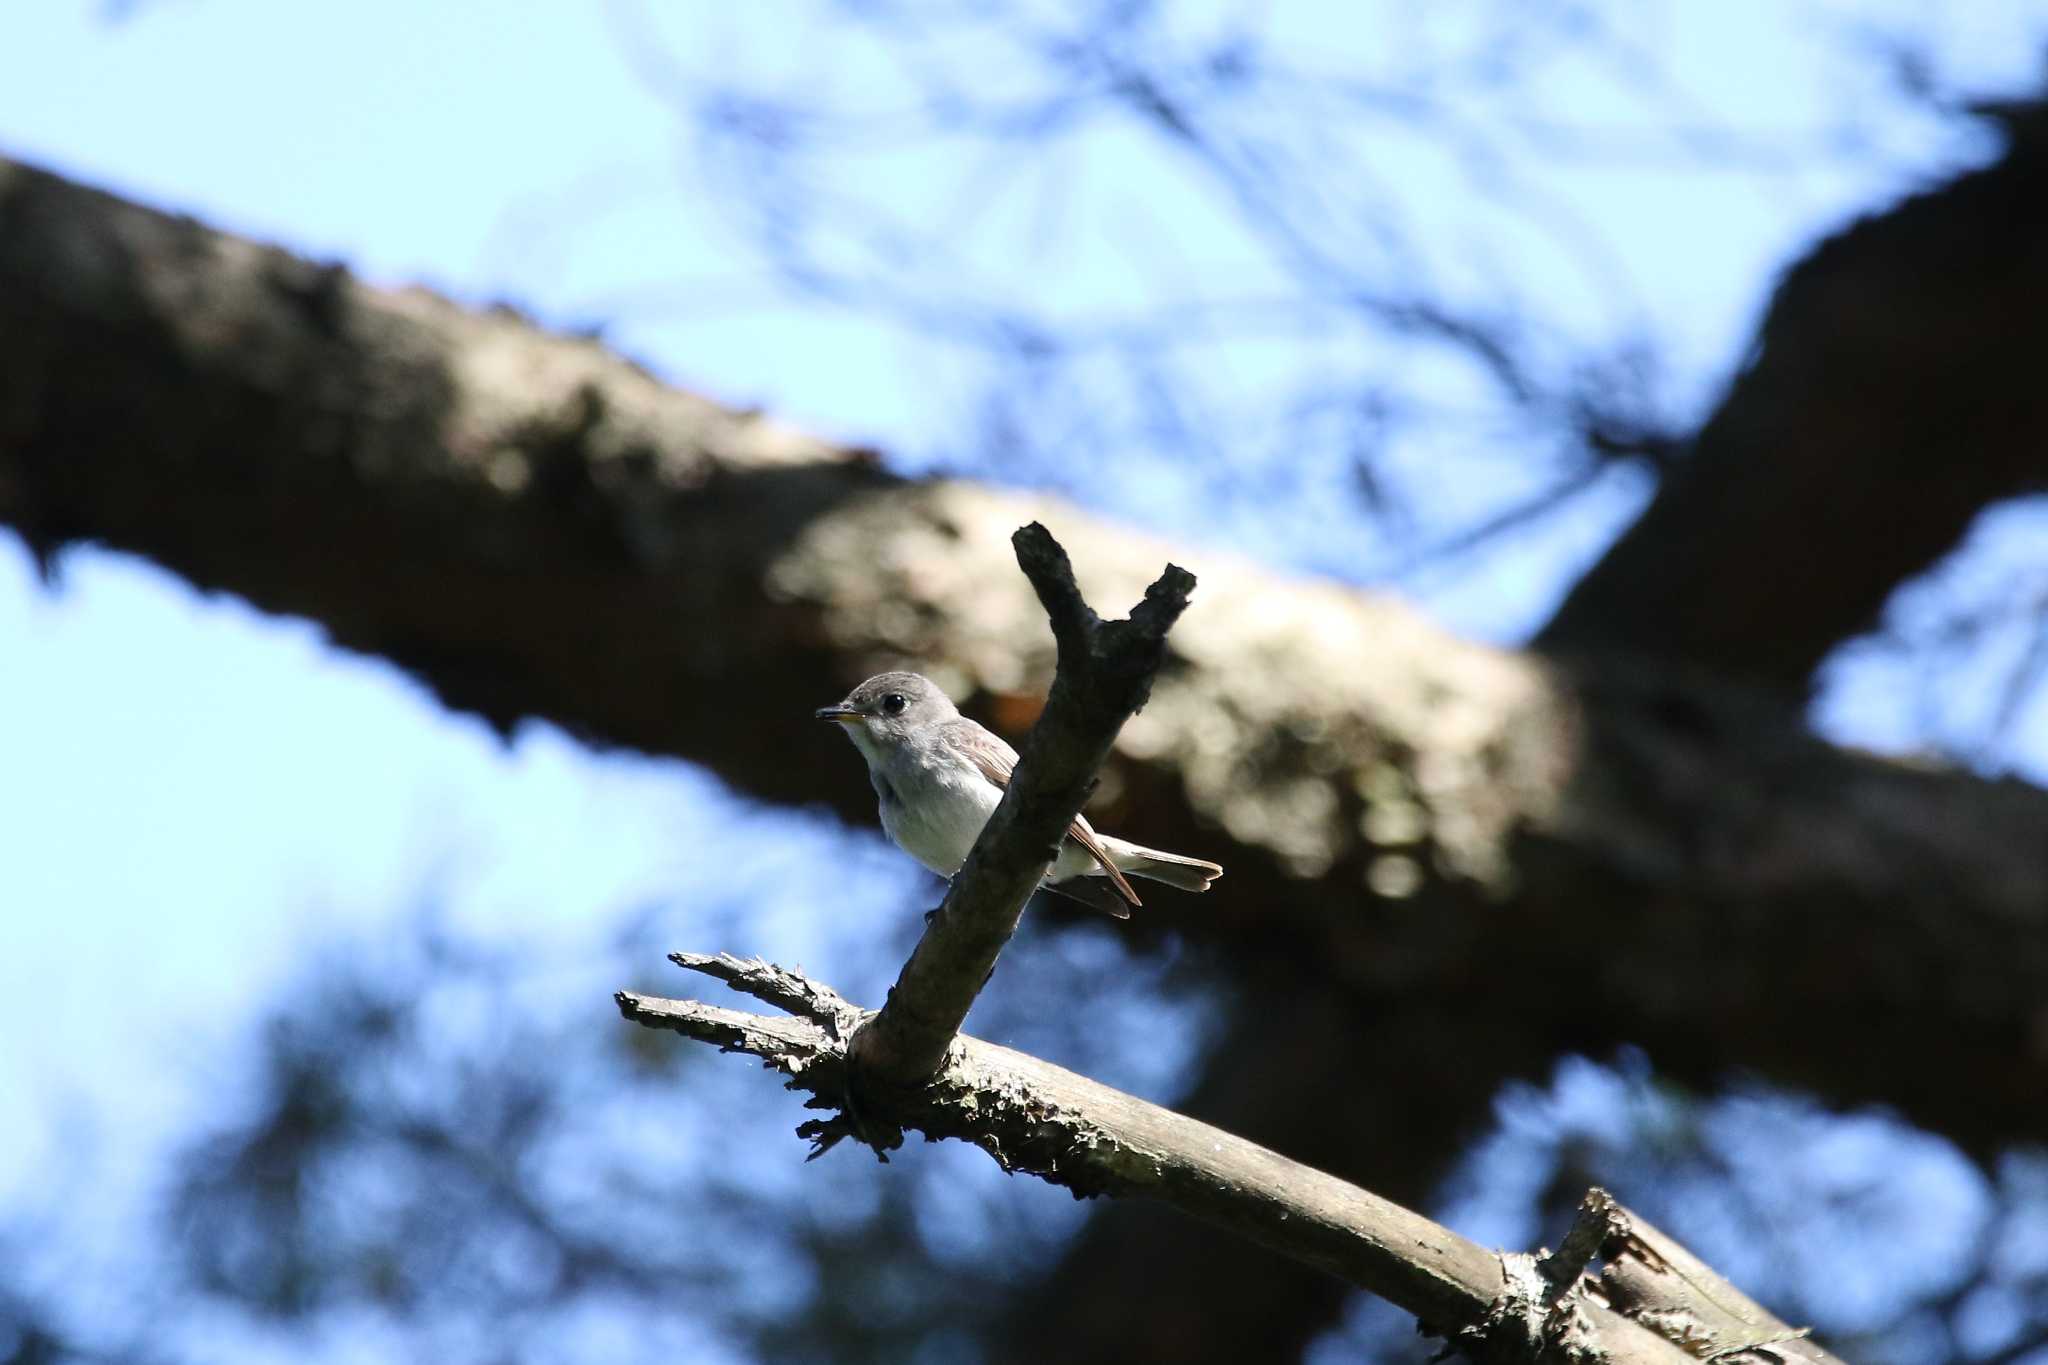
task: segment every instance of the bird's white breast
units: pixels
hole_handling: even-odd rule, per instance
[[[887,773],[899,799],[881,801],[880,813],[885,832],[906,852],[939,876],[951,878],[959,869],[1001,797],[1001,792],[964,761],[960,766],[937,766]]]

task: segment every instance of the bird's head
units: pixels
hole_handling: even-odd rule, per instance
[[[840,723],[863,753],[871,757],[905,743],[914,732],[959,715],[956,707],[943,691],[921,674],[900,671],[877,674],[856,686],[841,702],[817,709],[816,718]]]

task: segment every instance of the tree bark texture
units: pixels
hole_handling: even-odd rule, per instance
[[[422,291],[371,290],[345,274],[0,161],[0,516],[44,556],[84,539],[147,556],[196,584],[320,622],[340,646],[385,657],[500,728],[540,716],[592,741],[691,759],[755,796],[873,819],[869,788],[834,750],[814,764],[811,709],[878,667],[910,661],[1000,728],[1051,675],[1052,644],[1006,539],[1024,521],[1053,527],[1091,600],[1133,601],[1162,561],[1189,563],[1203,580],[1145,710],[1121,735],[1096,810],[1119,834],[1228,865],[1217,893],[1148,903],[1137,933],[1176,929],[1228,952],[1241,995],[1234,1023],[1188,1106],[1199,1117],[1404,1202],[1420,1202],[1506,1078],[1540,1075],[1560,1052],[1643,1045],[1665,1073],[1707,1085],[1738,1069],[1846,1104],[1884,1103],[1980,1152],[2040,1134],[2048,1076],[2048,798],[2036,789],[1834,749],[1806,735],[1764,666],[1758,691],[1685,665],[1689,650],[1581,637],[1568,663],[1460,642],[1383,597],[1266,571],[1204,546],[1163,544],[1051,499],[886,474],[874,459],[674,389],[591,341],[547,335],[508,310],[468,311]],[[1068,1267],[1104,1319],[1101,1359],[1187,1331],[1194,1360],[1248,1349],[1220,1324],[1254,1307],[1266,1356],[1280,1309],[1312,1333],[1338,1303],[1335,1284],[1257,1277],[1194,1235],[1142,1243],[1158,1306],[1098,1272],[1132,1227],[1100,1219]],[[1692,611],[1660,579],[1643,578],[1644,613]],[[1860,467],[1837,468],[1850,518]]]
[[[954,1038],[928,1084],[872,1097],[865,1121],[889,1126],[892,1146],[904,1128],[974,1143],[1010,1172],[1033,1175],[1085,1197],[1149,1198],[1386,1298],[1453,1345],[1460,1359],[1504,1365],[1675,1365],[1705,1357],[1734,1365],[1771,1365],[1788,1357],[1746,1347],[1794,1333],[1676,1245],[1595,1190],[1564,1253],[1546,1258],[1492,1252],[1391,1202],[1209,1126],[1016,1052],[961,1035]],[[806,1107],[840,1108],[853,1082],[852,1044],[873,1017],[807,976],[761,961],[678,952],[672,960],[787,1010],[794,1018],[748,1014],[714,1005],[620,992],[616,1001],[627,1019],[759,1058],[813,1098]],[[1594,1255],[1632,1273],[1625,1285],[1586,1274]],[[799,1131],[841,1133],[851,1117],[844,1111]],[[1796,1357],[1817,1365],[1841,1364],[1813,1346]],[[1641,1318],[1615,1312],[1618,1302],[1642,1307]]]

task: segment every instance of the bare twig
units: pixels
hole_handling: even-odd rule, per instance
[[[712,976],[739,991],[789,1013],[849,1034],[866,1012],[823,985],[759,958],[742,959],[725,953],[711,955],[677,951],[668,956],[678,966]]]

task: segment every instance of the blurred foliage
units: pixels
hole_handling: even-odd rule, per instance
[[[1783,149],[1726,131],[1691,129],[1660,140],[1655,123],[1680,120],[1653,68],[1627,74],[1643,123],[1579,130],[1544,115],[1544,90],[1564,62],[1640,62],[1615,8],[1553,3],[1437,11],[1382,4],[1338,32],[1292,30],[1265,4],[810,2],[797,25],[812,39],[742,63],[701,61],[742,37],[664,32],[650,7],[621,7],[630,36],[623,47],[694,134],[711,197],[784,280],[811,298],[896,321],[933,346],[984,359],[964,404],[980,471],[1121,501],[1176,482],[1228,520],[1253,510],[1314,515],[1338,489],[1383,530],[1480,540],[1558,508],[1621,465],[1658,466],[1680,437],[1654,345],[1595,223],[1546,180],[1559,160],[1652,154],[1787,169]],[[1488,465],[1502,498],[1446,516],[1442,485],[1422,470],[1446,457]],[[1571,321],[1521,283],[1533,251],[1580,283],[1595,315]],[[1357,574],[1363,548],[1355,532],[1334,536],[1317,567]]]
[[[602,990],[566,1006],[522,983],[532,968],[510,955],[480,953],[428,929],[402,951],[327,954],[268,1014],[248,1077],[227,1088],[237,1098],[178,1160],[162,1216],[165,1299],[210,1304],[248,1329],[317,1345],[366,1333],[401,1358],[531,1361],[589,1358],[604,1349],[656,1350],[686,1359],[878,1362],[970,1359],[972,1334],[1031,1265],[1047,1265],[1082,1213],[1063,1193],[1006,1178],[980,1152],[912,1146],[881,1177],[866,1153],[850,1150],[809,1166],[792,1131],[803,1111],[751,1067],[622,1023]],[[1008,1041],[1141,1088],[1171,1087],[1196,1055],[1209,1005],[1185,998],[1177,953],[1137,959],[1099,925],[1026,933],[977,1013],[977,1027]],[[660,952],[636,934],[629,953],[608,945],[573,973],[580,982],[627,979]],[[1092,1003],[1091,1013],[1042,1010],[1040,984],[1056,977]],[[207,1359],[213,1340],[181,1336],[163,1344],[176,1359]],[[1165,1031],[1170,1044],[1130,1049],[1140,1029]]]
[[[226,1087],[212,1129],[184,1150],[171,1175],[148,1273],[84,1325],[24,1279],[0,1289],[0,1361],[208,1360],[285,1348],[297,1359],[359,1358],[366,1341],[390,1358],[538,1362],[630,1351],[709,1361],[958,1362],[976,1360],[975,1332],[1052,1261],[1084,1212],[1059,1190],[1006,1176],[970,1147],[911,1145],[884,1171],[855,1148],[808,1165],[791,1130],[802,1111],[749,1064],[618,1022],[606,999],[550,1009],[520,982],[521,967],[425,934],[402,951],[330,955],[271,1007],[246,1075]],[[1545,1087],[1515,1086],[1501,1098],[1497,1126],[1457,1167],[1437,1215],[1488,1244],[1528,1248],[1558,1239],[1588,1185],[1610,1187],[1793,1319],[1813,1324],[1851,1359],[1875,1362],[2021,1362],[2048,1350],[2048,1171],[2040,1155],[2014,1155],[1988,1176],[1943,1142],[1877,1114],[1838,1116],[1781,1093],[1702,1096],[1668,1086],[1632,1054],[1607,1065],[1568,1059]],[[1186,997],[1194,964],[1134,957],[1096,924],[1026,933],[976,1023],[980,1031],[1147,1091],[1184,1085],[1215,1007]],[[1361,1296],[1347,1323],[1315,1346],[1309,1360],[1426,1361],[1437,1348],[1387,1305]],[[38,1264],[26,1224],[0,1239],[16,1275]],[[1066,978],[1090,1010],[1045,1009],[1043,982]],[[593,955],[591,975],[630,970],[610,948]]]
[[[1810,126],[1783,127],[1696,95],[1679,73],[1673,10],[1579,0],[1427,6],[1367,2],[1344,13],[1250,0],[803,0],[764,26],[743,15],[672,23],[647,0],[620,0],[621,50],[692,137],[704,211],[726,215],[743,246],[805,300],[892,321],[914,336],[921,366],[960,359],[930,401],[959,404],[965,469],[1070,491],[1180,526],[1195,521],[1300,565],[1357,579],[1468,564],[1477,548],[1636,496],[1683,448],[1729,357],[1699,353],[1684,319],[1657,315],[1618,221],[1657,223],[1648,206],[1672,185],[1714,183],[1732,200],[1776,197],[1830,176],[1896,174],[1931,127],[1967,127],[1944,76],[1939,18],[1876,18],[1817,6],[1759,29],[1760,43],[1807,37],[1838,86]],[[1947,164],[1989,145],[1961,134]]]

